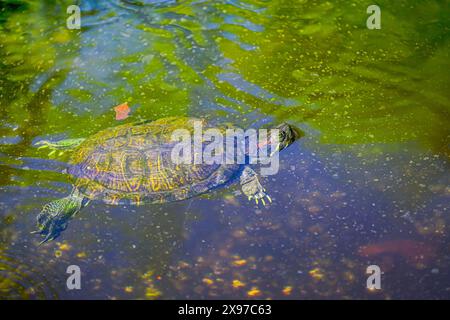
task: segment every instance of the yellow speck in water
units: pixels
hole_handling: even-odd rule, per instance
[[[368,292],[373,293],[380,291],[381,290],[374,288],[376,287],[368,287],[367,290]]]
[[[355,279],[355,277],[353,273],[347,271],[347,272],[344,273],[344,278],[349,282],[353,282]]]
[[[204,283],[207,285],[211,285],[215,282],[211,279],[207,278],[203,278],[202,281]]]
[[[83,251],[76,254],[77,259],[78,258],[85,258],[87,256],[86,252]]]
[[[59,249],[62,251],[67,251],[71,249],[71,246],[69,244],[65,243],[64,243],[60,245],[59,244]]]
[[[232,283],[233,288],[237,288],[244,287],[245,285],[245,283],[244,283],[239,280],[233,280]]]
[[[233,265],[236,266],[243,266],[247,264],[247,260],[243,259],[241,259],[233,261]]]
[[[242,238],[246,236],[246,231],[242,229],[238,230],[233,231],[232,235],[237,238]]]
[[[292,286],[287,286],[283,288],[282,293],[287,296],[291,294],[292,292],[292,288],[293,290]]]
[[[55,253],[55,257],[59,258],[60,257],[62,256],[62,251],[58,250],[56,250]]]
[[[146,292],[145,294],[146,298],[152,300],[158,298],[161,294],[161,292],[152,286],[146,288]]]
[[[151,270],[147,272],[142,276],[142,279],[147,280],[151,279],[151,276],[152,278],[154,272]]]
[[[146,299],[148,299],[152,300],[158,298],[161,294],[161,292],[154,286],[153,281],[154,271],[150,270],[141,276],[143,280],[146,285],[146,290],[145,295]]]
[[[254,297],[259,296],[261,295],[261,291],[258,288],[254,287],[246,293],[250,297]]]
[[[128,286],[124,288],[124,291],[127,293],[132,293],[134,289],[132,286]]]
[[[324,275],[320,268],[316,268],[314,269],[313,269],[309,271],[309,275],[313,278],[317,280],[322,280],[324,277]]]

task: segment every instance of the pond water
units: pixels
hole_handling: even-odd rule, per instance
[[[205,1],[81,1],[81,30],[69,30],[66,25],[68,1],[32,1],[5,0],[0,5],[0,299],[173,299],[177,298],[320,299],[397,299],[414,298],[437,299],[450,297],[449,169],[450,43],[450,9],[446,1],[376,1],[381,9],[381,30],[369,30],[366,26],[368,1],[251,0]],[[184,201],[160,205],[110,206],[96,200],[82,210],[58,239],[39,246],[40,237],[30,234],[36,227],[36,216],[44,204],[67,195],[72,188],[71,177],[63,173],[70,154],[57,155],[33,146],[37,141],[87,137],[105,128],[141,120],[184,115],[211,118],[245,127],[275,124],[286,121],[304,130],[305,136],[280,153],[280,172],[261,180],[274,202],[266,207],[247,201],[236,184]],[[366,267],[376,264],[383,271],[380,290],[366,289]],[[82,273],[82,290],[67,290],[67,266],[78,265]],[[126,101],[132,110],[128,118],[116,121],[114,107]]]

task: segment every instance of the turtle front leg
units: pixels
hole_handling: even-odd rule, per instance
[[[36,143],[35,146],[38,146],[38,149],[49,148],[50,150],[49,157],[58,151],[59,151],[59,155],[61,155],[66,151],[72,150],[73,149],[80,145],[85,139],[83,138],[79,138],[75,139],[69,139],[61,140],[56,142],[52,142],[47,140],[42,140]]]
[[[240,183],[242,192],[247,196],[249,200],[254,199],[257,204],[260,199],[263,205],[267,205],[264,199],[265,197],[269,202],[273,202],[270,196],[265,193],[265,189],[263,187],[260,183],[257,175],[255,171],[246,165],[240,177]]]

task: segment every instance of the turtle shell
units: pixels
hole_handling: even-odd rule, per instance
[[[83,195],[90,199],[100,199],[110,204],[125,204],[160,203],[181,200],[206,192],[229,181],[236,173],[240,166],[236,164],[176,164],[171,159],[171,154],[173,147],[179,141],[172,141],[172,132],[177,129],[186,129],[193,133],[194,127],[194,121],[201,121],[203,128],[209,127],[205,120],[183,117],[169,117],[150,122],[123,125],[101,131],[85,140],[74,153],[70,162],[69,173],[76,178],[76,186]]]

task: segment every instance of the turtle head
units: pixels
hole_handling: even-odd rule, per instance
[[[278,129],[278,146],[276,146],[274,150],[282,150],[284,149],[300,138],[304,135],[302,131],[299,129],[287,123],[281,123],[281,124],[275,127],[274,129]]]

